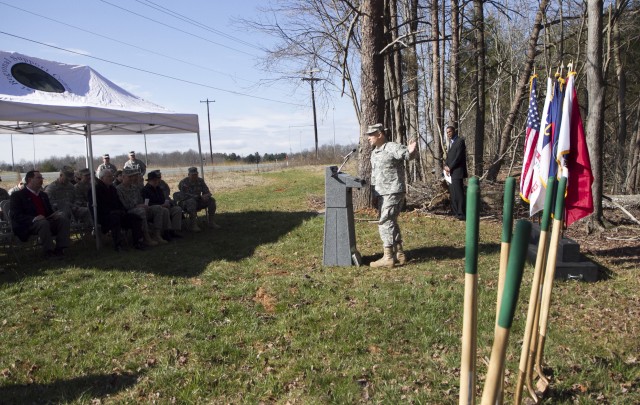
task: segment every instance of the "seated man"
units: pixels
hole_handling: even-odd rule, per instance
[[[115,176],[114,180],[113,185],[117,187],[118,186],[122,183],[123,172],[122,170],[118,170],[115,172]]]
[[[171,200],[170,188],[168,184],[162,179],[162,175],[160,170],[155,170],[153,171],[157,173],[159,179],[159,183],[158,186],[162,191],[164,194],[166,200]]]
[[[66,216],[59,212],[54,212],[46,193],[41,192],[43,180],[40,171],[28,171],[25,177],[25,187],[21,190],[15,192],[11,195],[10,206],[11,224],[15,235],[24,242],[32,235],[37,235],[40,239],[46,257],[63,256],[64,250],[70,246],[69,222]],[[56,236],[55,246],[52,237]]]
[[[146,184],[142,191],[142,195],[145,200],[148,200],[148,205],[153,209],[158,206],[168,210],[171,221],[172,222],[163,224],[163,233],[162,237],[166,240],[170,240],[177,237],[181,237],[180,232],[182,225],[182,210],[180,207],[171,205],[171,201],[165,197],[164,193],[159,185],[160,179],[157,171],[151,171],[148,175]]]
[[[120,200],[117,190],[113,185],[114,175],[111,170],[107,168],[103,168],[98,174],[95,191],[97,204],[97,222],[99,230],[103,235],[111,231],[114,248],[118,252],[122,246],[122,240],[121,229],[131,229],[135,248],[140,250],[144,250],[142,224],[142,219],[135,214],[127,213],[125,208]],[[87,198],[90,203],[94,200],[90,188],[87,192]]]
[[[86,168],[79,171],[79,181],[75,184],[74,189],[73,208],[76,219],[79,219],[84,225],[93,226],[93,219],[89,210],[89,206],[88,193],[90,192],[91,184],[91,174],[90,169]],[[84,212],[87,211],[86,222],[79,218],[85,218]]]
[[[209,227],[218,229],[221,227],[215,223],[213,218],[216,211],[216,202],[209,190],[204,180],[198,176],[198,171],[196,167],[190,167],[188,170],[188,176],[179,182],[179,192],[174,195],[175,200],[189,216],[190,220],[190,229],[195,232],[200,232],[197,222],[197,211],[207,208],[209,220]]]
[[[78,207],[74,205],[75,190],[71,180],[75,174],[71,168],[65,166],[60,172],[59,178],[54,181],[45,188],[45,190],[54,209],[62,211],[69,221],[74,220],[86,226],[91,226],[91,218],[87,207]]]
[[[0,201],[8,200],[9,199],[9,195],[8,191],[3,188],[0,188]],[[2,181],[0,177],[0,182]]]
[[[160,243],[168,243],[163,238],[161,242],[160,232],[165,221],[169,223],[167,210],[165,219],[163,211],[159,209],[152,209],[144,203],[141,191],[141,187],[138,184],[139,172],[135,169],[128,168],[123,170],[123,181],[117,188],[118,194],[123,205],[128,212],[139,216],[143,222],[142,227],[143,231],[144,243],[149,246],[156,246]],[[153,222],[155,232],[152,237],[149,230],[148,219]]]

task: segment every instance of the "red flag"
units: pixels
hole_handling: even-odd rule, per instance
[[[534,176],[534,157],[540,131],[540,118],[537,105],[537,75],[533,75],[530,80],[530,95],[527,122],[522,172],[520,180],[520,192],[521,198],[528,203],[531,194]]]
[[[571,94],[572,98],[571,102],[570,137],[570,152],[565,155],[568,175],[568,181],[565,201],[566,217],[566,222],[567,226],[580,219],[591,214],[594,209],[593,205],[592,190],[593,176],[590,163],[590,159],[582,121],[580,113],[578,100],[574,80],[575,72],[569,72],[566,94]]]

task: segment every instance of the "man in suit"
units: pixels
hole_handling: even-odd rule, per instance
[[[466,220],[466,208],[464,191],[463,186],[464,179],[468,176],[466,160],[466,147],[464,139],[459,137],[456,130],[453,126],[447,126],[446,133],[449,143],[448,150],[444,170],[451,178],[451,183],[449,186],[452,213],[458,220]]]
[[[70,246],[70,226],[68,218],[59,211],[54,212],[46,193],[42,192],[43,177],[39,171],[28,171],[25,177],[25,187],[11,195],[10,204],[10,210],[12,229],[16,236],[23,241],[27,240],[30,235],[37,235],[41,240],[44,253],[46,257],[63,256],[63,251]],[[52,236],[56,237],[55,246]]]

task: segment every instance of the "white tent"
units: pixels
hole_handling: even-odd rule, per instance
[[[174,113],[162,107],[142,99],[128,92],[107,79],[88,66],[72,65],[41,59],[20,54],[0,51],[0,132],[42,135],[81,135],[85,137],[87,153],[87,166],[94,173],[91,136],[98,135],[171,134],[196,133],[198,141],[198,149],[201,156],[198,115]]]

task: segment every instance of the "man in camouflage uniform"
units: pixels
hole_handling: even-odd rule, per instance
[[[59,178],[54,181],[45,188],[45,192],[48,196],[51,204],[55,210],[62,211],[69,222],[73,220],[87,226],[91,225],[91,219],[89,211],[87,207],[79,207],[74,204],[75,192],[74,185],[70,183],[74,175],[73,170],[69,167],[65,166],[60,172]]]
[[[209,227],[217,229],[221,227],[215,223],[213,218],[216,211],[216,202],[211,193],[204,180],[198,176],[198,171],[196,167],[190,167],[188,170],[188,176],[179,182],[179,192],[175,193],[174,197],[179,206],[181,206],[184,211],[188,213],[190,220],[190,229],[195,232],[200,232],[197,222],[197,212],[202,209],[207,208],[209,220]]]
[[[160,211],[152,210],[149,206],[144,203],[141,191],[141,187],[138,184],[138,174],[137,170],[131,168],[123,169],[123,182],[116,188],[121,202],[127,212],[139,216],[142,220],[142,227],[144,242],[147,246],[156,246],[160,243],[166,243],[166,240],[161,241],[151,237],[149,227],[147,221],[151,219],[154,225],[154,229],[158,230],[162,229],[164,219]]]
[[[416,140],[411,140],[407,146],[387,141],[384,128],[382,124],[369,125],[367,130],[368,142],[373,148],[371,155],[371,165],[372,169],[371,180],[374,202],[378,209],[380,216],[378,223],[379,233],[383,243],[384,253],[382,258],[370,264],[371,267],[393,267],[397,264],[402,265],[407,261],[402,246],[402,238],[397,219],[404,201],[406,185],[404,162],[414,157],[417,146]]]
[[[9,196],[10,196],[15,192],[19,191],[23,189],[26,183],[26,177],[23,177],[17,184],[17,185],[9,189],[8,192]]]
[[[75,210],[82,211],[87,211],[90,222],[89,224],[93,225],[93,219],[89,210],[88,198],[88,194],[91,188],[91,174],[89,168],[79,170],[79,180],[74,186],[74,194],[73,205]]]
[[[140,176],[137,179],[138,183],[142,188],[143,184],[143,178],[146,172],[146,167],[145,163],[138,159],[136,157],[135,151],[129,151],[129,159],[124,165],[123,169],[133,169],[137,170]]]
[[[96,170],[96,174],[101,173],[99,172],[103,169],[109,169],[115,175],[117,168],[115,165],[110,162],[110,155],[108,154],[104,154],[103,157],[103,163],[99,165],[97,169]]]

